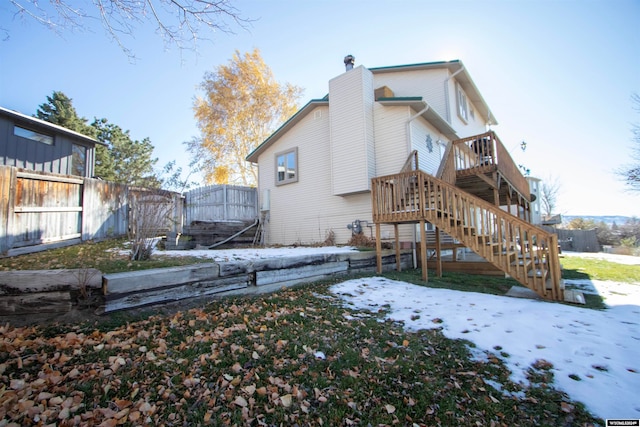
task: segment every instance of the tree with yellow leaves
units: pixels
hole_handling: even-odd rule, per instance
[[[190,153],[201,160],[205,179],[208,184],[235,184],[248,186],[255,185],[257,181],[257,170],[245,160],[246,156],[269,136],[279,126],[297,110],[297,101],[302,93],[302,88],[288,84],[281,84],[276,81],[271,70],[264,62],[257,48],[253,52],[242,54],[237,50],[228,64],[219,66],[215,71],[206,73],[199,88],[204,91],[204,96],[195,98],[194,107],[195,115],[201,136],[187,143]]]

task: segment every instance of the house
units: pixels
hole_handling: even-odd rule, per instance
[[[396,248],[416,248],[419,265],[427,265],[427,233],[432,229],[440,271],[442,231],[456,244],[469,247],[497,268],[524,283],[543,296],[554,299],[562,298],[559,286],[559,267],[547,265],[553,254],[546,253],[552,237],[531,225],[531,196],[528,183],[495,133],[488,128],[498,123],[463,63],[458,60],[372,68],[353,65],[353,56],[346,56],[346,71],[329,81],[329,94],[324,98],[311,100],[252,152],[246,158],[258,166],[258,183],[265,244],[310,244],[324,241],[329,234],[334,234],[336,243],[346,243],[354,233],[362,232],[376,240],[379,249],[382,240],[394,241]]]
[[[94,174],[95,152],[95,146],[102,143],[92,138],[57,125],[4,108],[0,106],[0,165],[11,166],[30,170],[85,177],[90,177]]]
[[[449,61],[375,68],[355,67],[329,81],[329,94],[324,98],[310,101],[248,156],[247,160],[258,165],[258,187],[260,191],[262,210],[268,213],[265,225],[265,244],[306,244],[324,241],[327,233],[332,230],[338,243],[346,243],[352,235],[352,224],[358,224],[367,234],[372,235],[371,196],[371,178],[398,172],[413,150],[417,151],[421,170],[433,175],[437,173],[446,151],[455,140],[486,132],[488,126],[498,123],[461,61]],[[401,232],[402,242],[415,242],[415,227],[406,227]],[[390,238],[390,229],[384,229],[383,238]],[[523,197],[529,198],[527,186],[523,186]]]

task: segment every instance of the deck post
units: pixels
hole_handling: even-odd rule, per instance
[[[438,277],[442,277],[442,267],[441,248],[440,229],[437,227],[435,227],[435,246],[437,256],[436,265],[436,273]],[[454,248],[453,251],[454,255],[456,253],[457,249]],[[453,257],[454,261],[455,261],[455,256]]]
[[[399,273],[402,269],[401,264],[401,258],[399,240],[399,235],[398,224],[394,223],[395,248],[396,262],[396,269]]]
[[[421,256],[422,278],[425,282],[428,282],[427,254],[426,242],[425,221],[423,218],[420,222],[420,238]]]
[[[381,244],[381,240],[380,223],[376,223],[376,268],[377,274],[381,274],[382,272],[382,255],[381,251],[382,249]]]

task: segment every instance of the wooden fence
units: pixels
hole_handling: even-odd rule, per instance
[[[185,198],[186,224],[188,225],[195,221],[243,221],[256,219],[258,215],[258,198],[256,188],[227,185],[212,185],[195,189],[185,193]]]
[[[124,185],[95,179],[33,171],[7,166],[0,166],[0,255],[16,255],[54,247],[73,244],[88,240],[96,240],[125,235],[129,232],[130,208],[133,199],[138,198],[141,191]],[[173,214],[174,218],[167,225],[168,231],[181,232],[183,211],[181,194],[169,193],[174,204]]]
[[[543,226],[542,228],[549,232],[554,233],[558,235],[558,242],[562,251],[589,252],[597,252],[601,251],[601,247],[598,241],[596,230],[581,230],[559,229],[547,226]]]

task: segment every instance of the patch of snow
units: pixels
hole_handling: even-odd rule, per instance
[[[252,260],[314,255],[324,255],[344,253],[359,252],[355,247],[347,246],[325,246],[321,247],[291,247],[269,248],[250,248],[230,249],[170,250],[162,251],[157,249],[156,254],[168,256],[190,256],[210,259],[215,262],[222,262],[246,260]]]
[[[573,252],[563,251],[563,255],[571,257],[575,257],[596,259],[600,259],[608,261],[622,264],[633,265],[640,265],[640,257],[628,255],[611,254],[602,252],[593,253],[585,252]]]
[[[592,413],[603,418],[640,418],[640,401],[637,394],[640,387],[640,285],[592,281],[589,286],[605,297],[609,308],[601,311],[555,303],[468,292],[428,288],[378,277],[371,277],[346,281],[332,286],[331,291],[356,308],[376,311],[384,306],[387,318],[397,321],[403,321],[406,328],[412,330],[438,328],[449,338],[469,340],[475,344],[474,354],[492,352],[498,346],[510,356],[503,358],[505,365],[511,370],[513,382],[528,385],[527,370],[540,358],[552,363],[556,387],[568,393],[572,399],[583,402]],[[414,315],[418,309],[420,313],[419,319]],[[442,323],[434,323],[434,319],[441,319]],[[587,286],[586,281],[581,281],[581,286]]]

